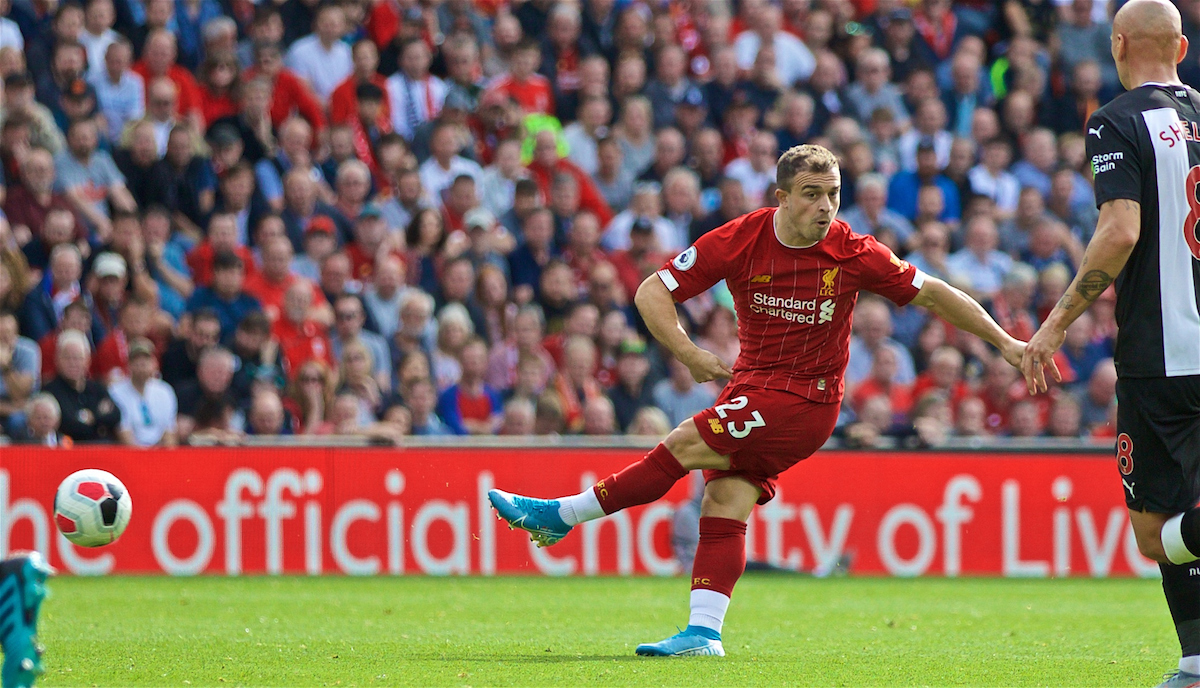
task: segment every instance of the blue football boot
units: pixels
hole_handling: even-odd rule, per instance
[[[1155,688],[1200,688],[1200,675],[1193,674],[1181,670],[1165,676],[1166,680]]]
[[[572,527],[566,524],[559,515],[560,501],[531,498],[494,489],[488,492],[489,501],[496,510],[500,518],[508,523],[511,529],[518,528],[529,532],[531,540],[539,547],[546,547],[556,544],[571,531]]]
[[[711,629],[699,626],[688,625],[686,629],[667,639],[654,643],[640,644],[635,651],[636,655],[652,657],[713,656],[725,656],[719,633]]]
[[[33,685],[36,678],[44,672],[41,660],[43,649],[37,642],[36,627],[40,605],[46,594],[45,580],[54,572],[39,552],[28,552],[0,561],[0,645],[4,653],[3,667],[0,671],[0,684],[5,688],[26,688]]]

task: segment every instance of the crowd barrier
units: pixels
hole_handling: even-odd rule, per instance
[[[582,526],[557,546],[542,551],[495,519],[484,496],[493,487],[544,496],[574,493],[643,455],[637,448],[188,448],[164,451],[80,446],[71,451],[0,446],[0,556],[17,549],[37,549],[62,571],[86,576],[112,573],[377,575],[530,574],[559,575],[632,574],[671,575],[680,572],[669,545],[674,508],[690,499],[696,484],[683,480],[661,501]],[[823,452],[782,475],[776,500],[756,510],[748,525],[748,558],[788,568],[811,570],[850,554],[852,573],[903,576],[935,575],[1072,576],[1158,576],[1158,567],[1138,553],[1123,501],[1123,484],[1112,453],[860,452]],[[67,474],[86,467],[111,471],[127,485],[133,500],[133,521],[120,541],[102,549],[77,548],[56,532],[51,516],[55,487]]]

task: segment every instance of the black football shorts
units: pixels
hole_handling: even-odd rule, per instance
[[[1179,513],[1195,507],[1200,499],[1200,376],[1155,378],[1122,378],[1117,383],[1118,405],[1116,455],[1119,473],[1128,509],[1161,513]]]

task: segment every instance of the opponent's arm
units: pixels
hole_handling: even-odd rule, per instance
[[[1015,367],[1020,367],[1025,344],[1011,336],[1003,330],[977,301],[962,291],[934,277],[927,276],[916,297],[910,303],[926,308],[936,315],[957,328],[976,335],[996,347],[1008,362]]]
[[[718,356],[695,345],[682,328],[671,293],[656,274],[652,274],[640,285],[635,296],[635,304],[652,335],[672,352],[676,358],[687,366],[696,382],[701,383],[720,378],[730,378],[733,372]]]
[[[1049,368],[1055,381],[1061,381],[1061,375],[1052,358],[1065,339],[1065,331],[1110,285],[1126,264],[1140,236],[1140,203],[1127,199],[1114,199],[1101,205],[1096,231],[1085,252],[1080,268],[1066,292],[1028,343],[1021,366],[1030,394],[1047,391],[1044,369]]]

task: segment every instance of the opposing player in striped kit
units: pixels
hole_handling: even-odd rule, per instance
[[[689,625],[684,631],[661,642],[639,645],[636,654],[649,656],[724,655],[720,632],[734,585],[744,570],[746,521],[756,503],[764,504],[774,496],[777,475],[820,449],[833,431],[844,389],[843,376],[848,362],[852,314],[860,290],[874,291],[900,305],[915,303],[996,346],[1007,361],[1017,366],[1025,345],[1006,334],[978,303],[964,293],[914,268],[872,237],[853,233],[847,224],[836,219],[841,181],[835,156],[820,146],[801,145],[784,152],[777,165],[779,207],[754,211],[706,234],[641,284],[635,302],[653,335],[689,368],[696,382],[732,377],[715,405],[683,422],[643,459],[575,496],[552,500],[535,499],[496,490],[488,495],[500,516],[544,547],[560,541],[576,524],[658,499],[691,470],[703,470],[706,483],[701,509],[700,538],[693,569]],[[734,298],[741,351],[732,370],[715,355],[694,345],[680,325],[675,306],[725,280]]]

